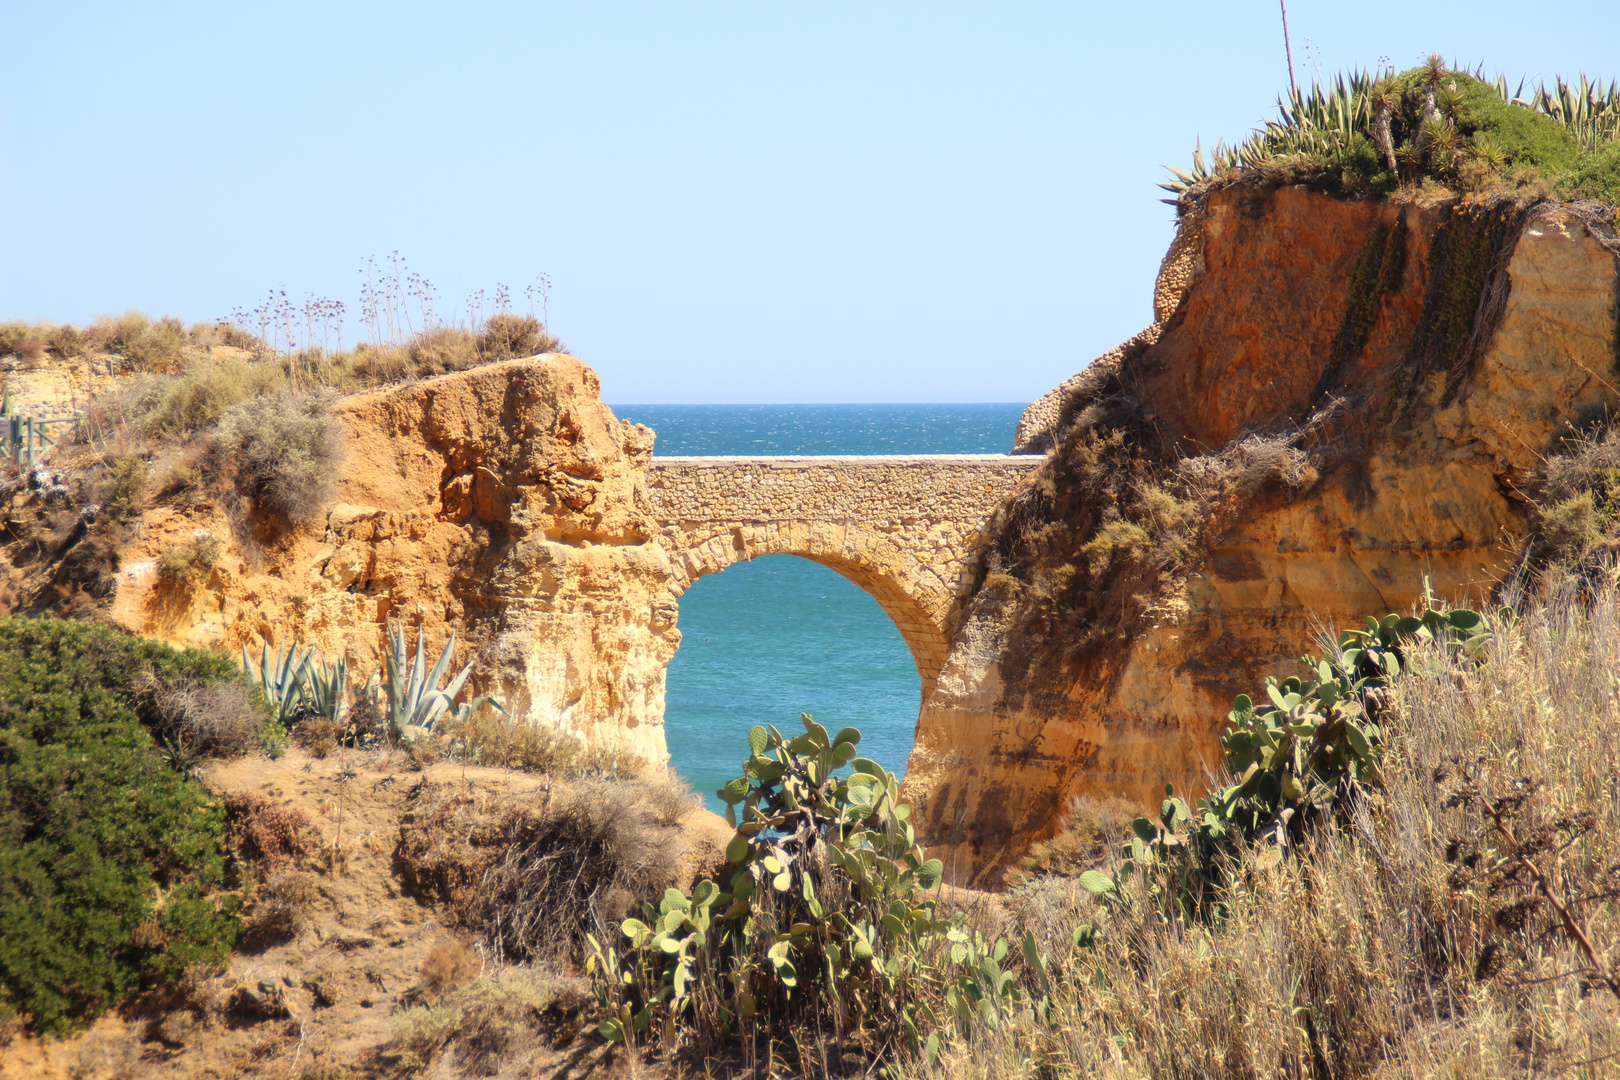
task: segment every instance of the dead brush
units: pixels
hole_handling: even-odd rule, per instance
[[[586,933],[608,941],[621,921],[640,903],[675,885],[681,846],[678,825],[693,806],[685,786],[672,777],[658,780],[625,781],[604,779],[581,780],[540,812],[515,811],[502,823],[501,856],[484,873],[469,914],[497,950],[517,960],[582,958]]]
[[[291,741],[317,759],[324,759],[342,743],[352,729],[346,721],[319,714],[301,719],[291,732]]]
[[[500,820],[470,788],[424,782],[412,790],[408,807],[401,819],[395,862],[407,890],[417,898],[446,907],[451,923],[469,925],[468,912],[473,903],[477,884],[498,857],[497,846],[501,837]]]
[[[319,839],[307,815],[296,807],[279,804],[253,793],[239,792],[226,795],[224,800],[227,815],[226,848],[238,861],[261,869],[265,874],[273,874],[289,864],[298,865],[313,854]]]
[[[1078,795],[1070,799],[1056,835],[1035,844],[1017,866],[1008,872],[1007,885],[1015,888],[1033,879],[1048,875],[1075,876],[1087,869],[1107,866],[1118,847],[1131,833],[1131,822],[1143,813],[1139,805],[1118,796],[1096,796]]]
[[[187,681],[172,685],[160,685],[149,675],[137,685],[149,687],[159,734],[162,739],[198,755],[221,758],[236,758],[258,749],[267,719],[263,711],[255,702],[247,685],[241,681],[223,682],[205,686]]]
[[[255,890],[247,916],[248,921],[245,942],[250,948],[262,948],[299,937],[311,923],[315,907],[321,897],[319,879],[308,871],[286,868],[270,874]]]
[[[489,805],[450,785],[425,785],[402,820],[396,862],[411,893],[444,905],[453,920],[482,934],[500,954],[518,960],[579,958],[586,934],[609,935],[632,909],[676,883],[682,844],[679,827],[694,805],[687,788],[675,779],[627,780],[599,777],[578,780],[553,792],[544,804]]]

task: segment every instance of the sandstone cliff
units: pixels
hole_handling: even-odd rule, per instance
[[[1620,277],[1612,219],[1583,208],[1497,202],[1342,200],[1301,189],[1236,186],[1183,202],[1181,232],[1155,327],[1101,359],[1033,408],[1020,437],[1053,453],[1000,515],[986,573],[922,712],[905,787],[929,849],[943,856],[958,884],[989,884],[1033,841],[1053,833],[1073,796],[1119,792],[1156,806],[1167,780],[1192,795],[1206,787],[1230,700],[1309,649],[1319,629],[1411,605],[1428,577],[1442,596],[1478,601],[1512,572],[1527,524],[1526,492],[1559,432],[1615,404]]]
[[[347,457],[333,505],[322,509],[313,526],[288,529],[266,521],[233,526],[219,507],[155,508],[144,516],[137,538],[123,547],[110,619],[130,630],[181,644],[215,648],[310,645],[329,658],[346,657],[361,680],[381,667],[387,624],[404,625],[414,645],[419,627],[435,651],[457,633],[456,664],[479,657],[473,689],[501,698],[512,712],[658,764],[667,759],[662,727],[664,670],[678,643],[668,561],[646,514],[645,473],[654,438],[648,429],[617,421],[600,399],[597,375],[571,356],[551,356],[498,363],[405,386],[342,398],[334,408],[346,435]],[[204,582],[169,583],[158,571],[163,553],[198,540],[200,530],[222,549]]]

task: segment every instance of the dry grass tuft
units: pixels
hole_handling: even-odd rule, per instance
[[[436,946],[428,952],[421,967],[422,985],[427,994],[436,998],[467,983],[478,974],[479,964],[475,955],[466,945],[458,941],[447,941]]]
[[[580,981],[540,969],[509,969],[496,978],[480,978],[448,995],[440,1004],[404,1009],[393,1018],[393,1037],[387,1047],[406,1068],[419,1069],[438,1064],[438,1074],[470,1076],[529,1075],[525,1060],[547,1040],[548,1030],[572,1030],[574,1016],[592,1000]]]
[[[556,777],[605,776],[628,778],[645,775],[649,764],[634,755],[588,746],[575,736],[545,724],[531,722],[522,716],[508,716],[491,709],[479,709],[465,720],[446,723],[447,740],[453,755],[470,763],[534,772]]]
[[[310,924],[314,909],[321,896],[318,877],[311,872],[295,869],[283,869],[270,874],[258,887],[248,912],[247,941],[251,947],[262,948],[280,942],[296,939]]]
[[[188,682],[154,688],[152,698],[160,737],[194,755],[233,759],[261,748],[267,718],[245,681],[239,680],[208,685]]]

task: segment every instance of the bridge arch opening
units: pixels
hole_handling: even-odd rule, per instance
[[[860,571],[808,556],[775,553],[720,562],[693,577],[680,597],[679,622],[683,640],[666,674],[665,734],[673,766],[716,808],[715,790],[738,773],[747,754],[746,733],[756,723],[771,723],[788,732],[799,730],[799,713],[809,712],[832,729],[853,725],[863,731],[862,752],[901,774],[913,744],[923,688],[915,654],[900,625]]]

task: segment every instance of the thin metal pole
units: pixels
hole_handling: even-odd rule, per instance
[[[1297,96],[1297,88],[1292,61],[1286,12],[1286,0],[1278,0],[1281,11],[1285,45],[1285,52],[1289,72],[1291,95]]]

